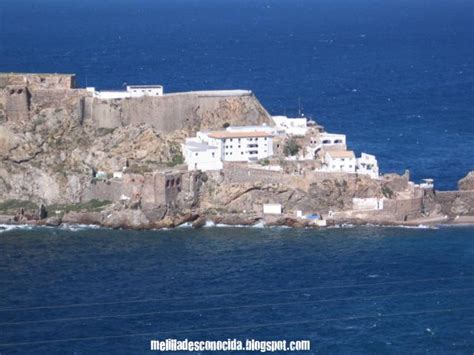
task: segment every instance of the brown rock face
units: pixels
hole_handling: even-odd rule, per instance
[[[460,180],[459,179],[458,186],[459,190],[470,191],[470,190],[474,190],[474,171],[470,171],[465,177]]]

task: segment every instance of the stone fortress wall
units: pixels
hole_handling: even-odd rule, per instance
[[[81,89],[75,89],[75,75],[69,74],[32,74],[0,73],[0,123],[5,121],[21,123],[28,120],[45,109],[64,109],[81,119],[83,118],[83,101],[86,91]]]
[[[82,122],[86,121],[96,128],[114,128],[130,125],[150,124],[158,133],[169,133],[179,130],[185,130],[191,133],[201,130],[222,128],[225,123],[234,125],[271,123],[271,117],[251,92],[244,90],[211,91],[174,93],[156,97],[151,96],[104,100],[93,96],[90,91],[75,87],[75,75],[69,74],[32,74],[0,73],[0,123],[7,121],[14,122],[26,121],[43,110],[49,108],[66,110],[72,115],[76,116]]]

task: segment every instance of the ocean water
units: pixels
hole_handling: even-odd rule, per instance
[[[85,229],[76,227],[72,230],[47,228],[11,229],[0,233],[0,354],[91,354],[99,353],[130,354],[147,353],[150,339],[222,340],[230,338],[268,340],[311,340],[311,353],[330,354],[364,353],[447,354],[472,354],[474,347],[474,248],[471,228],[451,227],[436,229],[390,228],[338,228],[318,231],[277,228],[206,228],[199,230],[182,228],[171,231],[113,231],[105,229]]]
[[[57,72],[77,72],[79,84],[107,88],[121,88],[124,84],[161,83],[168,92],[190,90],[243,88],[252,90],[272,114],[297,115],[299,100],[305,114],[323,124],[328,131],[347,133],[351,149],[377,154],[382,172],[400,172],[409,169],[415,182],[425,177],[435,178],[438,189],[454,189],[458,179],[474,168],[472,156],[474,149],[474,2],[470,0],[172,0],[1,0],[0,5],[0,71]]]
[[[310,339],[313,353],[399,353],[472,354],[474,347],[474,248],[472,227],[418,228],[349,228],[314,230],[242,228],[179,229],[171,231],[117,231],[76,227],[69,229],[0,227],[0,354],[39,354],[146,353],[150,339]],[[377,154],[383,172],[411,170],[414,181],[433,176],[439,189],[455,189],[457,180],[474,168],[474,3],[470,0],[132,0],[0,0],[0,71],[45,72],[76,72],[80,86],[117,89],[127,84],[162,83],[168,92],[205,89],[251,89],[272,114],[297,115],[299,100],[305,114],[324,125],[328,131],[347,133],[351,149]]]

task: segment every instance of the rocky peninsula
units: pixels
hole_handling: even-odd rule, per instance
[[[185,153],[186,142],[201,132],[214,132],[236,127],[263,127],[278,132],[278,124],[249,90],[207,91],[164,94],[160,86],[143,86],[129,87],[126,92],[99,92],[92,88],[75,88],[75,75],[0,73],[0,223],[57,226],[61,224],[93,224],[114,228],[153,229],[176,227],[186,223],[198,228],[208,224],[316,227],[345,224],[401,225],[474,224],[474,172],[459,181],[458,191],[437,191],[431,180],[418,184],[411,181],[409,174],[367,174],[357,169],[352,172],[331,170],[328,160],[332,155],[342,159],[353,159],[347,151],[345,141],[324,144],[325,128],[310,120],[302,132],[273,134],[272,153],[267,158],[249,162],[224,160],[218,169],[203,170],[191,165]],[[265,212],[265,206],[279,206],[276,210]]]

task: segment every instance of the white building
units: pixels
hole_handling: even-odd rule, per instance
[[[268,203],[270,204],[263,204],[263,214],[273,214],[278,215],[282,214],[282,208],[281,204],[272,204]]]
[[[356,159],[355,155],[353,151],[348,151],[330,150],[325,152],[323,170],[330,172],[355,173],[356,165]]]
[[[195,138],[188,138],[185,143],[183,147],[184,155],[185,160],[188,166],[188,170],[200,170],[204,171],[209,170],[219,170],[223,168],[223,164],[218,153],[218,148],[202,142]]]
[[[356,158],[353,151],[341,150],[326,150],[324,157],[324,163],[321,171],[333,172],[354,173],[365,175],[367,175],[374,179],[379,178],[379,170],[377,161],[375,156],[366,153],[362,153],[360,158]]]
[[[362,153],[360,158],[357,159],[356,172],[359,174],[368,175],[372,178],[374,178],[374,179],[379,177],[379,172],[378,163],[376,157],[373,155]]]
[[[94,87],[87,87],[86,90],[92,93],[93,97],[104,100],[117,99],[134,98],[146,96],[163,96],[163,86],[159,85],[131,85],[127,86],[125,91],[96,91]]]
[[[346,135],[342,134],[337,134],[324,132],[319,134],[318,135],[315,140],[322,146],[326,148],[329,147],[341,147],[341,149],[345,150],[346,146]]]
[[[130,85],[132,86],[127,86],[127,91],[130,95],[130,97],[154,96],[163,96],[163,86],[159,85]]]
[[[278,131],[282,131],[288,135],[301,136],[305,136],[308,130],[307,118],[290,118],[286,116],[271,116],[274,122]]]
[[[218,170],[223,168],[223,161],[238,162],[255,162],[261,159],[267,158],[273,155],[273,144],[272,139],[274,132],[272,127],[260,126],[249,126],[245,127],[229,127],[225,130],[220,131],[202,132],[197,132],[197,138],[188,138],[183,146],[183,154],[188,165],[188,170]]]
[[[218,153],[222,161],[241,161],[254,162],[261,159],[267,158],[273,155],[273,144],[272,140],[273,134],[264,130],[236,130],[235,127],[230,127],[226,130],[209,132],[198,132],[197,137],[203,142],[218,148]]]
[[[326,150],[347,150],[346,141],[346,136],[342,134],[335,134],[323,132],[319,132],[313,136],[311,136],[304,151],[303,159],[314,159],[317,153],[323,148]]]

